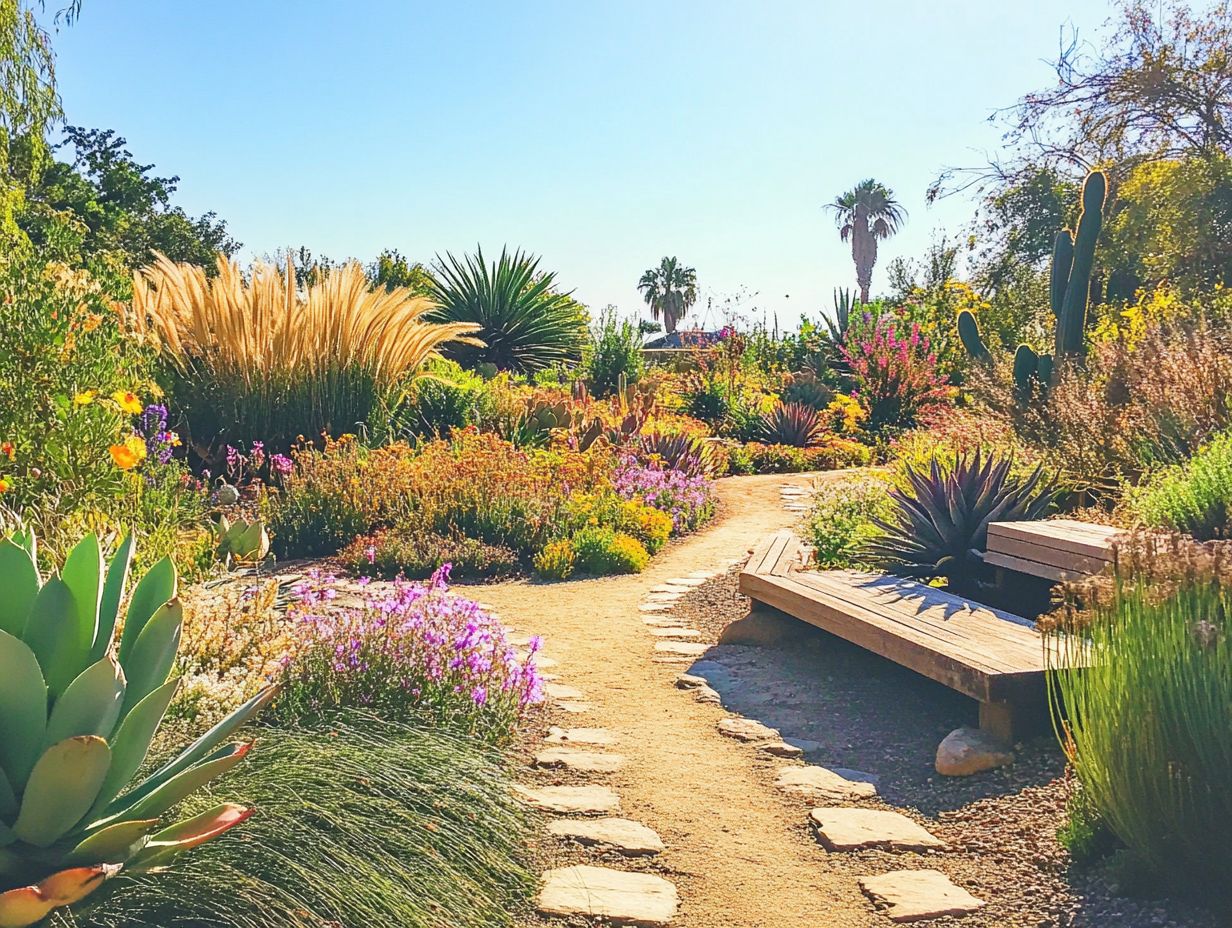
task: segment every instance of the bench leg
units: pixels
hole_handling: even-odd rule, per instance
[[[979,725],[980,729],[1008,743],[1014,743],[1015,725],[1015,714],[1013,704],[1006,702],[980,702],[979,707]]]

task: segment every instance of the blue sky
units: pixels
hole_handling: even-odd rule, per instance
[[[55,37],[61,94],[70,123],[119,130],[138,159],[181,177],[179,201],[189,212],[217,211],[250,255],[298,244],[334,257],[371,258],[386,246],[419,260],[480,244],[493,253],[504,243],[531,249],[586,303],[639,311],[638,276],[668,253],[696,267],[704,296],[755,291],[756,315],[786,323],[830,306],[832,287],[855,284],[850,257],[821,204],[871,175],[894,188],[911,215],[905,230],[882,248],[874,290],[893,256],[919,256],[937,229],[959,230],[971,215],[971,203],[957,198],[926,207],[924,191],[942,166],[977,162],[1001,134],[985,120],[992,111],[1045,84],[1063,25],[1091,38],[1110,13],[1106,0],[955,2],[775,0],[759,3],[701,0],[443,3],[396,0],[265,2],[261,0],[86,0],[82,19]]]

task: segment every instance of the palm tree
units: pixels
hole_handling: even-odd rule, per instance
[[[852,255],[856,268],[861,302],[868,303],[873,268],[877,258],[877,241],[895,234],[907,218],[906,210],[894,199],[893,191],[873,179],[867,179],[838,197],[826,207],[834,213],[842,242],[851,241]]]
[[[695,269],[679,265],[677,257],[663,257],[658,268],[647,269],[641,277],[638,286],[655,319],[663,318],[665,331],[669,336],[676,331],[677,324],[694,304],[697,298]]]

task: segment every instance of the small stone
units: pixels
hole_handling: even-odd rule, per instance
[[[564,814],[600,815],[614,812],[619,809],[619,799],[616,793],[608,787],[600,786],[549,786],[538,788],[515,786],[515,792],[531,805],[543,811]]]
[[[820,750],[822,746],[819,742],[807,739],[802,739],[790,737],[785,737],[783,740],[788,744],[798,748],[801,752],[806,754],[815,752]]]
[[[737,717],[732,717],[719,720],[718,727],[720,734],[744,742],[752,742],[778,740],[780,736],[779,732],[755,720]]]
[[[784,741],[766,743],[758,747],[760,751],[769,755],[782,758],[797,758],[802,757],[804,752],[798,748]]]
[[[651,627],[651,634],[657,637],[670,638],[697,638],[701,637],[701,632],[697,630],[680,626]]]
[[[696,702],[706,704],[721,704],[721,694],[707,685],[704,685],[693,690]]]
[[[670,585],[681,586],[695,588],[702,585],[706,582],[707,576],[702,576],[690,575],[689,577],[681,578],[670,578],[665,582]]]
[[[662,655],[676,655],[690,657],[695,657],[705,654],[709,649],[709,645],[703,643],[689,642],[660,641],[655,643],[655,651]]]
[[[564,745],[610,746],[617,743],[617,738],[608,730],[600,728],[574,728],[568,729],[552,726],[548,731],[546,742],[550,744]]]
[[[836,772],[820,766],[808,765],[781,768],[776,776],[776,786],[788,792],[801,794],[812,800],[838,802],[869,798],[876,795],[876,787],[866,782],[853,781]]]
[[[553,835],[574,840],[586,845],[597,846],[629,855],[653,855],[661,853],[665,847],[659,835],[652,829],[640,823],[620,818],[606,818],[595,820],[556,820],[549,823],[548,830]]]
[[[580,865],[547,871],[536,904],[540,914],[567,918],[579,916],[601,918],[612,924],[654,927],[668,924],[676,913],[678,901],[675,886],[663,878],[648,874],[623,872],[599,867]]]
[[[681,673],[676,680],[676,687],[683,689],[693,689],[707,685],[707,679],[703,676],[687,673]]]
[[[892,921],[900,923],[967,914],[983,906],[984,902],[953,883],[945,874],[935,870],[900,870],[877,876],[859,878],[860,888],[880,907],[885,907],[886,913]]]
[[[550,748],[537,753],[534,762],[535,767],[562,768],[581,773],[611,773],[621,769],[625,760],[623,756],[592,751],[575,750],[564,748]]]
[[[1014,759],[1014,753],[999,739],[979,729],[969,728],[959,728],[952,732],[942,741],[937,750],[935,768],[938,773],[947,776],[968,776],[1012,763]]]
[[[881,776],[856,769],[835,767],[831,768],[832,772],[844,778],[844,779],[858,783],[866,783],[875,787],[880,784]]]
[[[555,700],[573,700],[583,698],[584,693],[572,687],[555,683],[549,683],[544,687],[544,691],[548,698]]]
[[[592,711],[593,706],[587,702],[575,700],[564,700],[556,703],[555,707],[566,712],[576,714],[586,713]]]
[[[823,845],[830,851],[851,851],[872,848],[891,850],[915,850],[944,849],[948,846],[914,821],[899,812],[852,808],[817,808],[810,813],[810,819]]]

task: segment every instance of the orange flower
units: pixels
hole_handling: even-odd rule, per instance
[[[0,454],[4,455],[9,461],[13,461],[15,457],[15,448],[12,442],[6,441],[0,444]]]
[[[140,414],[144,408],[140,398],[135,394],[129,391],[117,391],[112,394],[112,398],[123,411],[130,414]]]
[[[109,451],[116,465],[123,470],[129,470],[135,467],[145,459],[147,451],[144,442],[139,438],[132,436],[122,444],[114,444],[109,447]]]
[[[0,478],[0,494],[6,493],[10,490],[11,486],[11,482],[6,478]]]
[[[89,332],[93,331],[98,328],[102,321],[101,315],[94,313],[88,313],[84,319],[83,326],[84,331]]]

